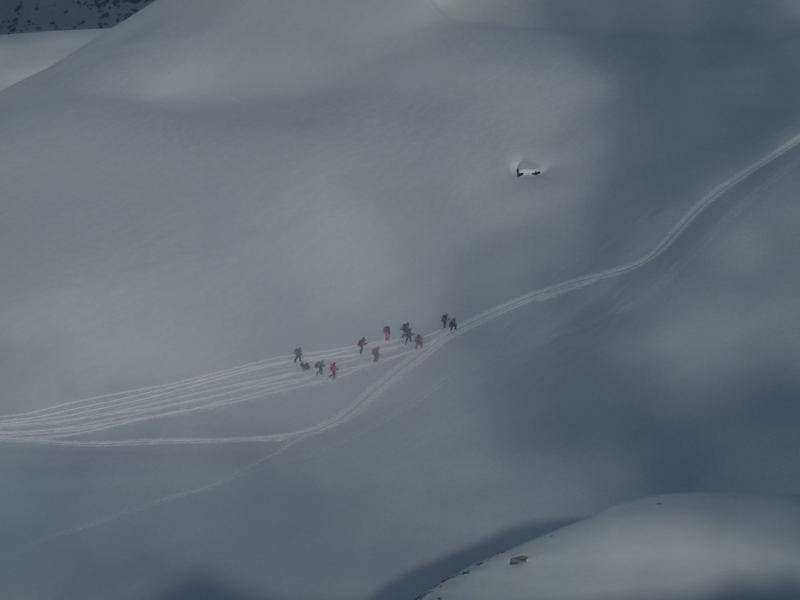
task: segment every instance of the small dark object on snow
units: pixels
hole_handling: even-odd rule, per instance
[[[527,562],[528,556],[524,555],[517,555],[519,556],[512,557],[510,560],[509,564],[512,565],[522,564]]]
[[[517,168],[516,173],[517,177],[528,176],[532,176],[530,175],[536,176],[541,174],[541,170],[537,169],[523,169]]]
[[[529,176],[539,176],[542,172],[541,168],[536,164],[530,161],[522,160],[516,167],[516,177]]]

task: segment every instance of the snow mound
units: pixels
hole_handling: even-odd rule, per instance
[[[470,568],[423,596],[427,600],[468,600],[481,598],[571,600],[655,598],[663,599],[796,598],[800,591],[800,500],[796,497],[768,497],[706,494],[687,494],[644,498],[606,510],[595,516],[503,553]]]
[[[560,30],[610,32],[617,31],[680,34],[714,31],[766,31],[770,32],[796,30],[800,22],[800,8],[797,3],[789,0],[708,0],[693,2],[675,2],[669,0],[516,0],[432,0],[446,15],[456,19],[487,24]]]

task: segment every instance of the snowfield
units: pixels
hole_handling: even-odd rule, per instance
[[[642,1],[632,12],[613,0],[600,15],[585,2],[394,0],[159,0],[81,48],[23,51],[22,35],[0,40],[17,58],[0,66],[7,88],[0,90],[0,443],[0,597],[32,599],[412,599],[476,562],[504,553],[439,588],[448,598],[509,597],[709,599],[799,596],[797,503],[800,444],[798,297],[800,150],[797,11],[792,2],[738,2],[720,22],[707,19],[719,2],[697,0],[695,12]],[[339,364],[337,380],[301,371],[291,355],[299,345],[308,360]],[[420,350],[398,338],[405,320],[426,339]],[[519,164],[541,167],[539,177],[516,177]],[[458,318],[455,332],[440,326],[444,311]],[[532,558],[511,568],[507,558],[523,552]],[[362,335],[370,341],[362,356],[355,345]],[[642,554],[643,539],[662,542]]]

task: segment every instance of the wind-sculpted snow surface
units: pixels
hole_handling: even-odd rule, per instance
[[[788,600],[800,594],[800,502],[797,497],[772,497],[697,494],[649,497],[606,510],[595,516],[472,565],[459,574],[420,598],[426,600],[477,600],[492,597],[508,600],[543,600],[557,598],[580,600],[657,598],[661,600],[696,599]]]
[[[0,90],[10,86],[54,64],[98,36],[99,32],[90,30],[80,31],[52,32],[37,34],[0,36]]]

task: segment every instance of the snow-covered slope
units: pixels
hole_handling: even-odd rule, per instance
[[[508,600],[616,598],[620,600],[650,598],[662,600],[684,598],[781,600],[796,597],[800,592],[800,503],[797,498],[694,494],[647,498],[606,510],[597,515],[474,565],[422,597],[429,600],[501,598]]]
[[[224,596],[343,599],[412,597],[468,563],[617,502],[649,494],[680,491],[795,492],[798,443],[796,298],[799,89],[794,38],[720,34],[647,37],[550,33],[452,20],[426,0],[255,1],[161,0],[50,68],[0,93],[0,274],[0,341],[2,498],[0,588],[9,598],[173,598],[204,585]],[[301,372],[290,357],[295,346],[342,367],[336,382]],[[408,320],[427,337],[422,351],[396,341],[399,324]],[[383,351],[377,366],[354,348],[362,334]],[[515,165],[524,160],[543,167],[539,177],[515,177]],[[438,317],[446,311],[460,318],[457,332],[442,331]],[[385,323],[396,332],[390,345],[379,341]]]
[[[99,32],[91,30],[77,31],[51,32],[40,34],[10,35],[0,36],[0,89],[5,88],[48,67],[97,37]]]

